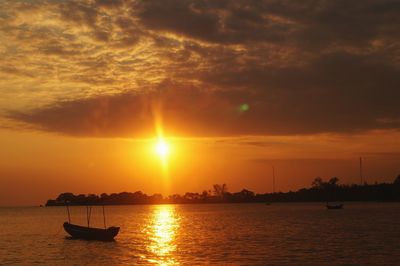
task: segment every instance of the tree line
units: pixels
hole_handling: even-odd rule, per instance
[[[184,195],[176,194],[165,197],[159,194],[148,195],[140,191],[130,192],[113,193],[109,194],[103,193],[99,195],[93,194],[83,194],[75,195],[69,192],[62,193],[55,199],[51,199],[47,201],[46,206],[62,206],[66,204],[73,205],[122,205],[145,204],[179,204],[202,203],[235,203],[258,202],[290,202],[313,201],[400,201],[400,175],[398,175],[392,183],[381,183],[357,185],[357,184],[348,185],[344,184],[339,184],[339,178],[333,177],[326,181],[319,177],[315,178],[312,182],[310,188],[303,188],[295,191],[257,194],[247,189],[243,189],[238,192],[229,192],[226,184],[214,184],[212,190],[205,190],[201,193],[186,192]]]

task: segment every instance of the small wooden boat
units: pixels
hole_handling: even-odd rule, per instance
[[[106,229],[97,228],[93,228],[82,226],[72,224],[68,222],[64,222],[63,226],[66,232],[72,236],[74,238],[89,240],[93,240],[110,241],[114,240],[114,238],[119,232],[120,227],[109,227]]]
[[[103,211],[103,215],[104,229],[100,228],[90,228],[90,222],[91,212],[92,206],[86,206],[87,216],[87,226],[83,226],[72,224],[71,223],[70,211],[67,202],[66,203],[67,210],[68,216],[68,222],[64,222],[63,226],[65,231],[73,238],[89,240],[93,240],[110,241],[114,240],[115,236],[119,233],[120,227],[106,227],[105,209],[102,205]]]
[[[326,205],[327,209],[342,209],[344,205],[343,203],[327,203]]]

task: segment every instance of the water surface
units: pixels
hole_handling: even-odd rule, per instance
[[[160,205],[106,206],[107,226],[117,225],[122,228],[115,242],[95,242],[68,239],[61,225],[67,218],[65,207],[0,207],[0,265],[121,265],[145,264],[178,265],[211,264],[246,265],[399,265],[400,257],[400,203],[347,203],[344,210],[327,210],[319,203],[265,204]],[[86,207],[71,207],[72,223],[86,224]],[[91,222],[92,226],[103,227],[102,207],[93,207]]]

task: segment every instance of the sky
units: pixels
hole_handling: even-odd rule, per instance
[[[359,157],[363,157],[365,182],[392,182],[400,172],[400,2],[387,0],[287,1],[263,0],[167,0],[127,1],[123,0],[59,1],[0,1],[0,205],[40,204],[62,192],[91,193],[134,191],[169,194],[209,190],[214,183],[226,183],[231,192],[246,188],[259,193],[272,192],[272,165],[276,171],[276,191],[286,191],[308,186],[316,176],[326,179],[337,176],[342,184],[359,183]],[[171,150],[166,158],[160,158],[153,149],[158,138],[164,138]]]

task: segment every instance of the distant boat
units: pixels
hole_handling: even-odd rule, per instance
[[[115,236],[119,233],[119,227],[110,227],[106,229],[96,228],[92,228],[84,226],[75,225],[68,222],[64,222],[63,226],[66,232],[69,234],[74,238],[89,240],[93,240],[110,241],[114,240]]]
[[[334,203],[330,202],[327,202],[326,204],[326,208],[329,209],[342,209],[344,205],[343,203],[333,202]]]
[[[83,226],[71,224],[70,213],[68,204],[66,203],[67,210],[68,214],[68,222],[64,222],[63,226],[65,231],[73,238],[91,240],[112,241],[117,235],[119,233],[120,227],[106,227],[106,223],[104,205],[103,206],[103,215],[104,229],[100,228],[91,228],[90,226],[91,206],[86,206],[87,214],[87,226]]]

